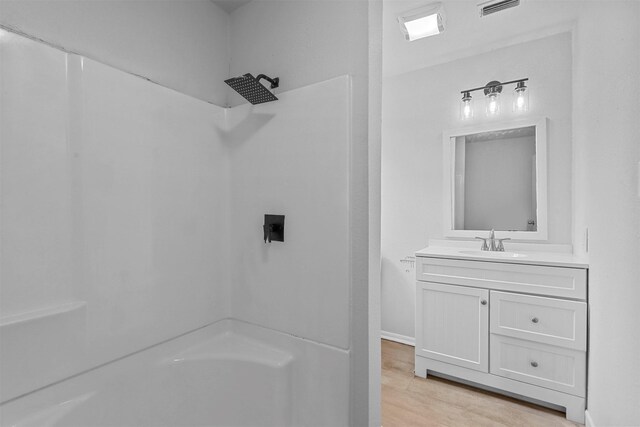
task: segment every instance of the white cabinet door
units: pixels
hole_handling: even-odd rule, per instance
[[[474,288],[425,282],[417,282],[416,309],[416,355],[488,373],[488,337],[489,291],[485,289]]]

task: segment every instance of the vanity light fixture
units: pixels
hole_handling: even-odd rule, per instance
[[[406,40],[411,41],[439,34],[444,31],[444,10],[441,3],[432,3],[425,6],[406,12],[397,18]]]
[[[504,86],[510,84],[516,84],[513,94],[513,111],[517,113],[522,113],[528,111],[529,107],[528,96],[529,98],[529,91],[525,83],[529,78],[523,78],[502,83],[498,81],[489,81],[485,86],[461,91],[462,96],[461,105],[460,116],[462,120],[467,120],[473,117],[474,113],[473,108],[473,102],[471,92],[483,90],[485,97],[485,113],[487,117],[494,117],[499,115],[501,111],[501,105],[500,94]]]

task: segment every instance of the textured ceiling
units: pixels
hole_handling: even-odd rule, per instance
[[[252,0],[211,0],[211,1],[219,6],[228,13],[231,13],[238,8],[250,2]]]

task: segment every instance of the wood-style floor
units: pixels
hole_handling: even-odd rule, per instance
[[[464,426],[474,427],[491,426],[526,427],[581,426],[565,419],[564,413],[559,412],[443,379],[430,376],[426,379],[414,376],[414,347],[386,340],[382,340],[382,427],[437,426],[455,427]]]

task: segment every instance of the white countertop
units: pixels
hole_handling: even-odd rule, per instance
[[[510,251],[506,253],[482,251],[475,245],[474,247],[438,246],[429,246],[414,253],[418,257],[424,257],[454,259],[489,262],[494,262],[518,264],[554,266],[577,268],[588,268],[588,260],[584,257],[565,252],[548,252],[540,250],[524,250]],[[504,255],[513,255],[508,257]]]

